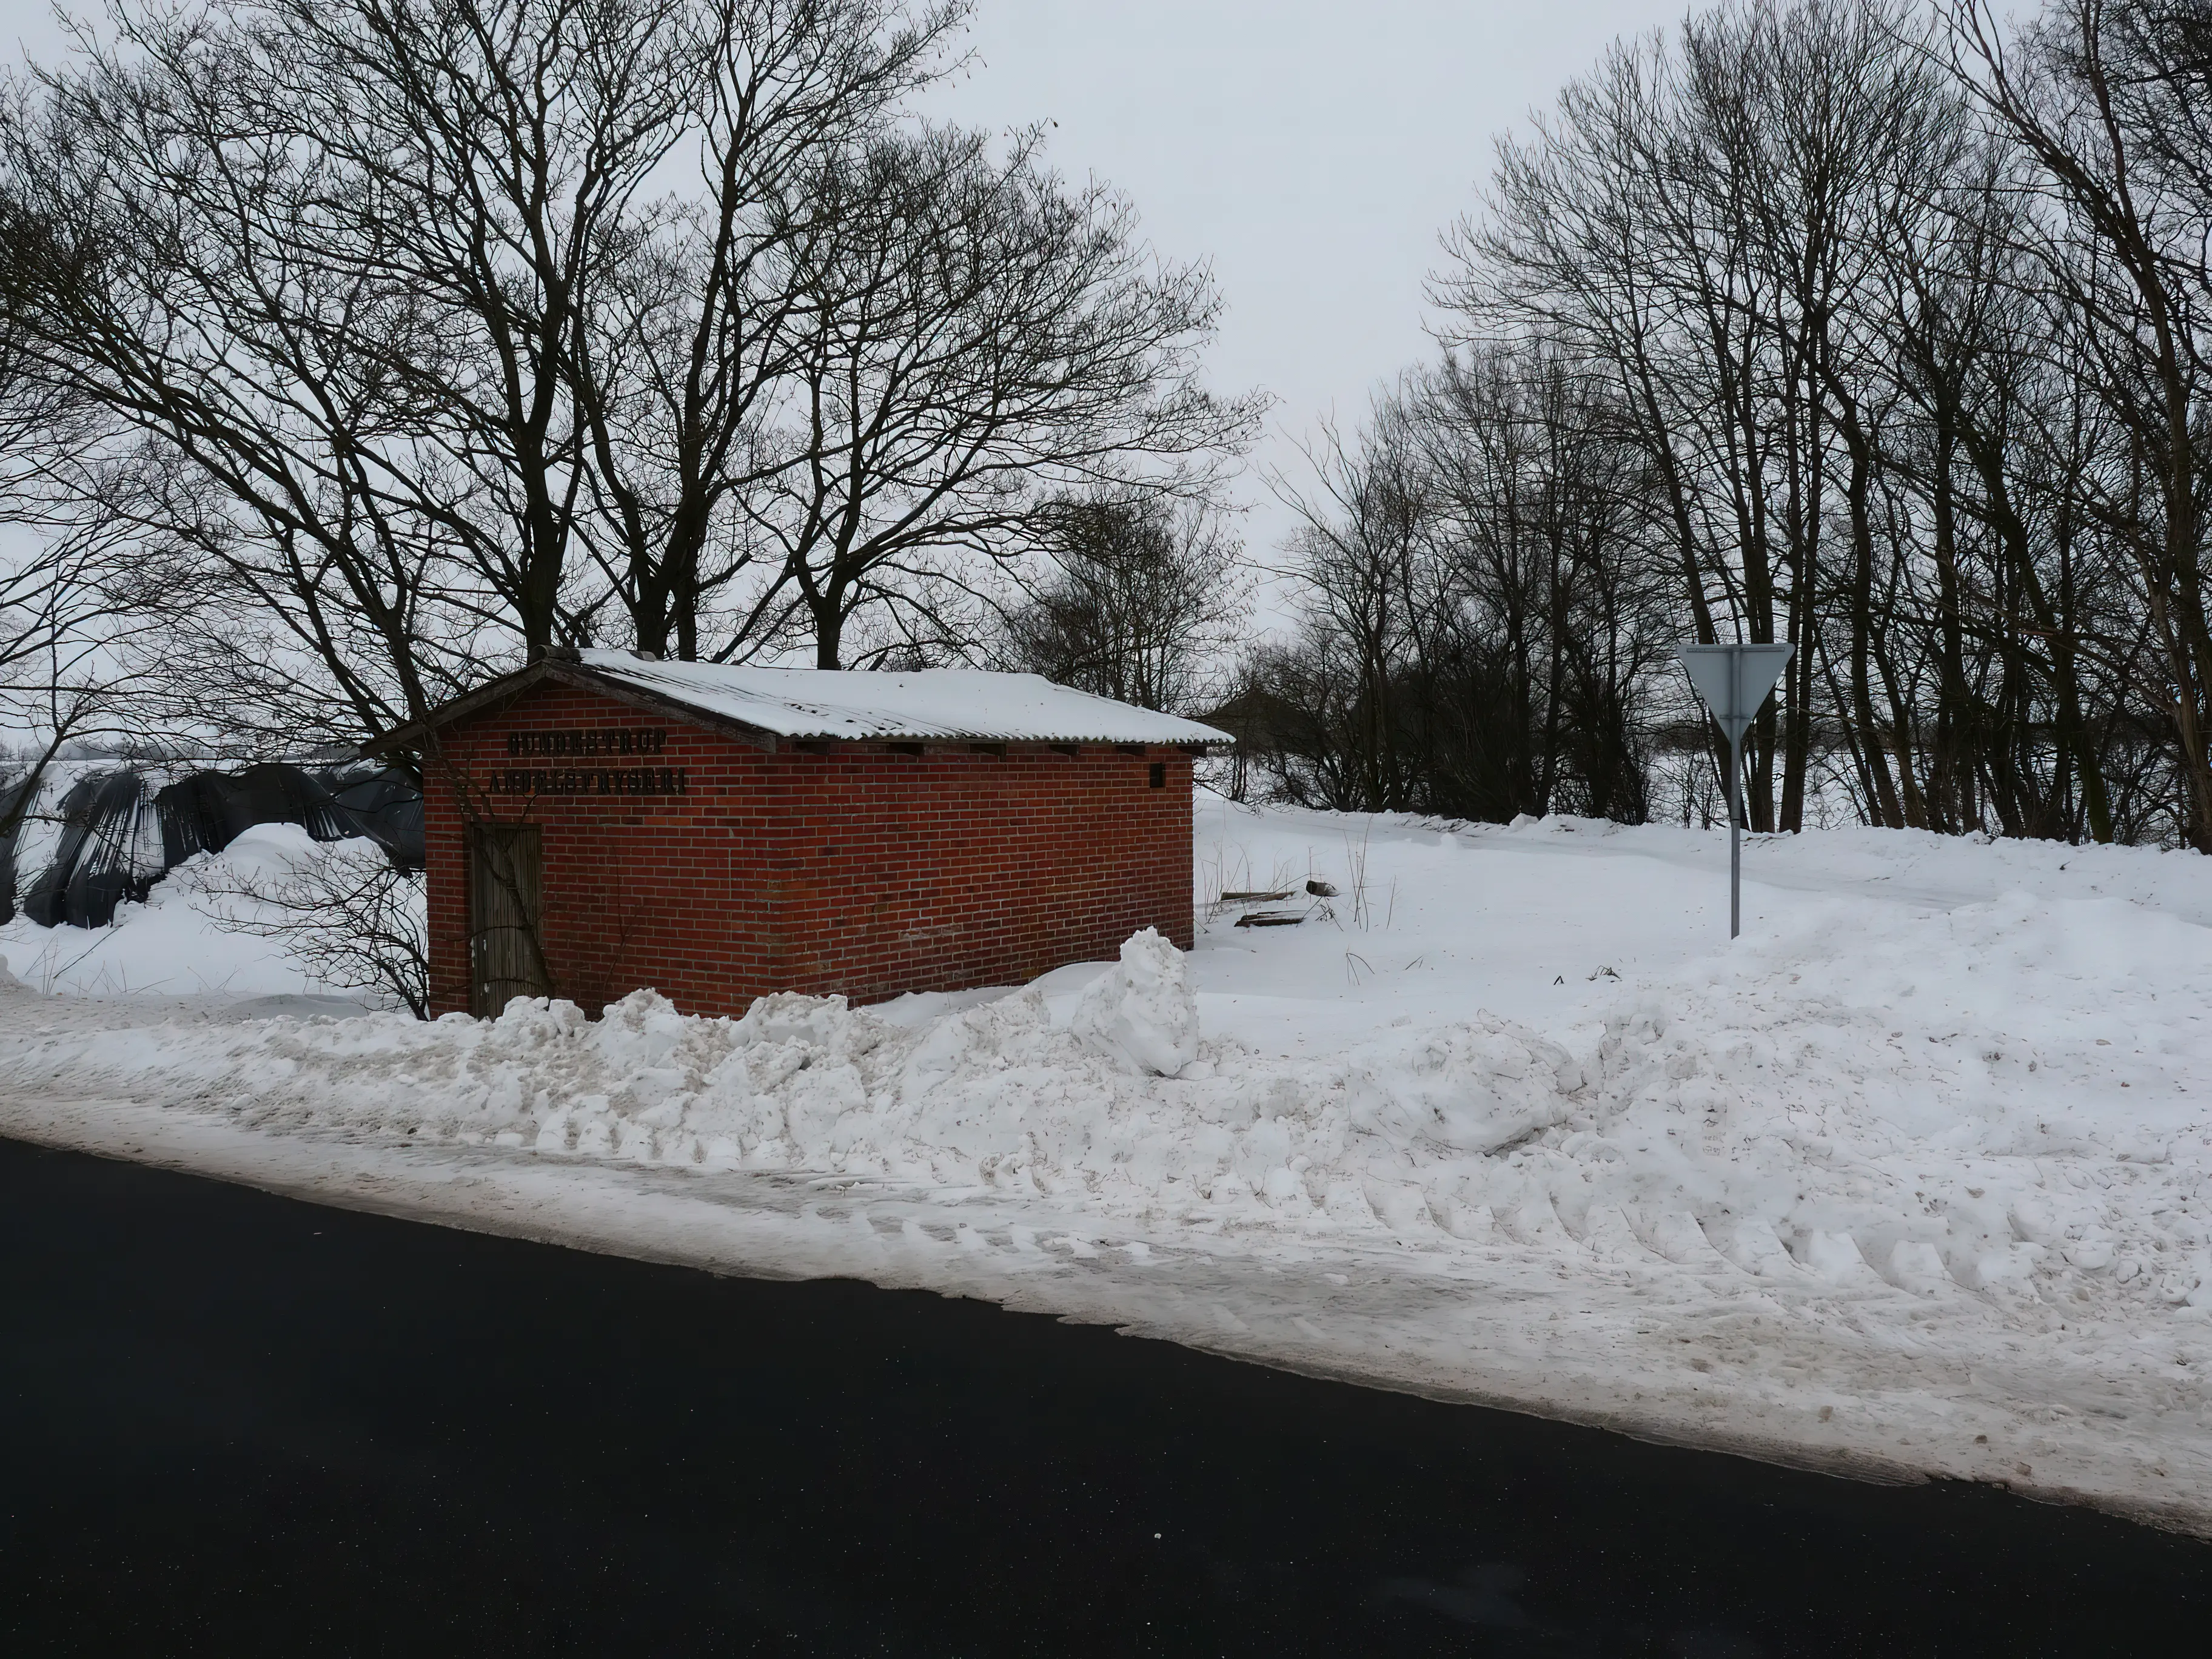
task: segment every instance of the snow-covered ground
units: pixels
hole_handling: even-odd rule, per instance
[[[1492,829],[1242,808],[1201,802],[1199,893],[1322,880],[1340,890],[1297,927],[1238,928],[1220,912],[1187,960],[1140,939],[1117,967],[1066,969],[1018,991],[908,999],[869,1010],[786,997],[733,1022],[686,1019],[643,992],[592,1023],[566,1006],[519,1006],[496,1023],[316,1016],[266,942],[197,928],[185,892],[131,910],[98,945],[107,970],[24,976],[139,995],[0,997],[0,1131],[194,1167],[334,1200],[738,1272],[850,1274],[1094,1319],[1273,1363],[1862,1473],[1991,1480],[2212,1531],[2212,861],[2190,855],[1834,830],[1747,844],[1745,938],[1727,942],[1724,834],[1556,819]]]
[[[292,824],[264,824],[246,830],[220,854],[198,854],[155,884],[143,905],[125,902],[113,926],[106,928],[42,927],[20,915],[0,927],[0,949],[15,976],[37,992],[129,998],[198,995],[244,999],[320,992],[274,939],[221,928],[213,918],[217,909],[234,917],[258,908],[239,895],[280,879],[295,866],[333,856],[335,844],[317,844],[304,830]],[[51,826],[36,823],[27,830],[26,842]],[[27,853],[27,866],[36,868],[37,856]]]

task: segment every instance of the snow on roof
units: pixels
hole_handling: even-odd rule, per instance
[[[743,666],[641,659],[626,651],[593,649],[580,653],[582,665],[592,673],[708,714],[785,738],[801,738],[1078,742],[1186,745],[1229,743],[1229,734],[1204,725],[1058,685],[1038,676],[970,670],[933,670],[909,672],[851,672]]]

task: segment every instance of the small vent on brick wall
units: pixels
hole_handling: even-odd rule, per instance
[[[1149,787],[1155,789],[1162,789],[1165,787],[1166,779],[1166,768],[1164,763],[1154,763],[1150,766]]]
[[[832,745],[829,741],[818,740],[796,740],[791,744],[792,749],[798,752],[811,754],[827,754],[832,751]]]
[[[969,745],[970,753],[1004,757],[1006,752],[1006,745],[1001,743],[975,743]]]
[[[1125,755],[1141,756],[1146,751],[1143,744],[1116,744],[1116,752]]]
[[[884,745],[888,752],[920,757],[925,753],[925,746],[919,743],[890,743]]]
[[[1073,757],[1080,756],[1080,746],[1073,744],[1054,744],[1048,746],[1053,752]]]

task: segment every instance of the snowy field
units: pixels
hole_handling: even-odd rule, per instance
[[[1472,828],[1236,807],[1200,797],[1197,890],[1334,884],[1299,927],[1243,929],[1217,908],[1188,958],[1140,939],[1117,966],[1063,969],[1030,987],[849,1009],[836,1000],[773,999],[738,1022],[685,1019],[643,991],[592,1023],[566,1006],[519,1006],[497,1023],[343,1017],[264,940],[211,930],[182,871],[100,935],[13,925],[0,939],[24,987],[0,997],[0,1132],[160,1161],[352,1205],[735,1272],[852,1275],[1096,1320],[1274,1364],[1867,1474],[1988,1480],[2212,1533],[2212,861],[2190,855],[1838,830],[1747,842],[1745,938],[1728,945],[1725,834],[1565,820]],[[319,856],[303,834],[272,828],[223,855],[239,864]]]

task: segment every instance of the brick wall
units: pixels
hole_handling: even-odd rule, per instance
[[[766,750],[586,691],[545,684],[503,709],[446,729],[438,757],[425,757],[429,941],[434,1012],[468,1008],[467,824],[458,783],[484,819],[540,825],[544,865],[543,944],[556,992],[593,1011],[641,986],[659,989],[688,1013],[737,1013],[758,994],[781,989],[875,1000],[908,992],[1019,982],[1066,963],[1112,957],[1129,933],[1151,925],[1187,949],[1193,935],[1190,757],[1176,750],[1006,745],[1002,753],[932,744],[917,754],[877,744],[831,744],[817,752]]]

